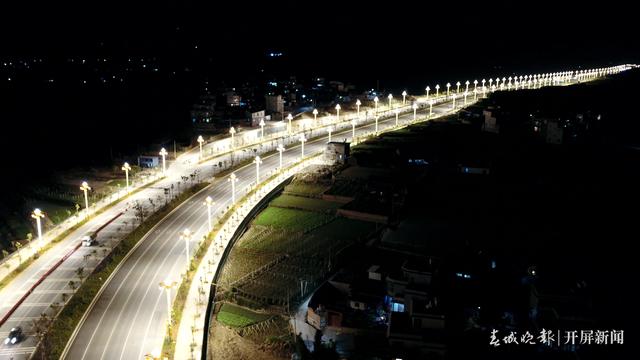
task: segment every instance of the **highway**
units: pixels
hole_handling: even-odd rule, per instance
[[[60,303],[74,291],[69,281],[79,282],[78,268],[83,267],[87,275],[126,232],[123,228],[128,227],[136,220],[131,207],[136,200],[151,208],[148,198],[155,199],[156,207],[165,200],[163,188],[174,184],[176,190],[181,177],[198,170],[200,179],[211,181],[210,185],[177,208],[142,239],[121,265],[103,287],[87,317],[69,347],[66,359],[139,359],[162,345],[167,315],[165,298],[158,288],[159,282],[168,279],[179,280],[180,274],[186,269],[185,242],[179,239],[179,233],[188,227],[194,234],[190,242],[191,255],[197,243],[205,234],[207,226],[206,208],[203,204],[205,196],[211,196],[215,202],[214,213],[219,216],[231,202],[231,187],[226,177],[213,178],[218,168],[211,165],[221,162],[231,162],[230,154],[226,154],[199,164],[197,151],[193,151],[178,158],[169,169],[167,177],[152,187],[143,190],[109,209],[57,244],[0,291],[0,313],[6,314],[38,279],[76,246],[81,235],[120,214],[125,213],[99,233],[98,241],[105,247],[80,247],[39,285],[0,327],[0,335],[5,336],[11,327],[20,325],[27,333],[27,338],[17,345],[0,345],[0,359],[27,359],[33,352],[37,341],[31,329],[32,322],[44,312],[52,315],[51,304]],[[248,164],[234,171],[240,180],[236,185],[236,197],[240,198],[256,180],[255,164]],[[327,140],[326,130],[314,130],[321,137],[307,142],[304,146],[306,155],[323,151]],[[296,137],[287,141],[292,143],[283,154],[283,165],[291,164],[301,156],[301,149]],[[279,155],[264,156],[260,170],[263,179],[278,169]],[[334,141],[350,140],[352,131],[350,124],[343,130],[336,130],[332,137]],[[356,137],[374,132],[373,121],[356,128]],[[434,117],[451,110],[451,102],[433,106]],[[380,130],[395,124],[395,116],[378,121]],[[271,148],[279,141],[273,140],[266,146],[258,145],[251,147],[260,153]],[[411,111],[400,116],[400,123],[408,122],[414,117]],[[252,158],[251,148],[235,152]],[[423,105],[417,116],[425,116],[430,107]],[[220,149],[220,145],[208,144],[207,150]],[[458,106],[462,105],[462,98],[457,99]]]

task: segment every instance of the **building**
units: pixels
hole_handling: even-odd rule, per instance
[[[284,113],[284,102],[281,95],[266,95],[265,98],[266,113],[270,115],[275,115],[271,118],[277,119],[281,118]]]
[[[349,158],[350,150],[350,143],[344,142],[332,142],[328,143],[324,153],[324,159],[328,162],[334,164],[345,164]]]
[[[267,120],[265,116],[265,110],[259,110],[261,111],[252,112],[251,115],[251,126],[254,127],[259,126],[259,125],[261,121],[265,121]]]

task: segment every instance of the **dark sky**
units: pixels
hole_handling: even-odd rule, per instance
[[[295,58],[302,68],[335,70],[359,77],[370,73],[372,69],[400,65],[399,75],[403,77],[424,65],[447,66],[475,62],[481,67],[488,66],[537,65],[540,69],[568,63],[581,64],[629,61],[637,60],[640,48],[634,39],[635,13],[628,5],[616,0],[594,4],[584,1],[480,1],[466,2],[442,1],[396,1],[386,2],[334,0],[314,1],[153,1],[145,0],[73,1],[21,1],[9,7],[3,5],[0,44],[0,54],[49,53],[63,54],[114,53],[170,54],[178,58],[204,54],[216,58],[240,71],[253,64],[253,57],[268,48],[283,49]]]

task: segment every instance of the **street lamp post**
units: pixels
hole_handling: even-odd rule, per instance
[[[436,91],[436,99],[439,95],[439,91],[440,87],[438,83],[435,87]]]
[[[125,162],[122,167],[121,169],[125,172],[126,181],[126,185],[127,193],[131,192],[130,191],[129,178],[129,172],[131,169],[130,164],[129,166],[128,162]]]
[[[388,98],[389,105],[388,106],[390,112],[392,108],[391,105],[393,97],[392,93],[391,95],[390,93],[387,98]]]
[[[256,186],[257,186],[260,180],[260,163],[261,165],[263,161],[261,160],[260,156],[256,156],[253,162],[256,164]]]
[[[431,90],[429,86],[427,86],[425,90],[426,90],[426,98],[428,101],[429,97],[429,91]]]
[[[85,208],[87,216],[88,216],[89,209],[88,198],[88,190],[91,190],[91,188],[86,181],[83,181],[80,188],[84,193],[85,203]]]
[[[208,223],[208,231],[211,232],[212,230],[212,224],[211,209],[214,203],[214,202],[211,197],[212,196],[207,196],[205,199],[204,205],[207,207]]]
[[[193,235],[191,231],[187,229],[186,229],[181,233],[180,234],[180,239],[185,241],[186,253],[186,264],[188,270],[189,268],[190,257],[189,254],[189,242],[191,239]]]
[[[163,176],[166,176],[166,157],[168,154],[168,153],[165,148],[162,148],[160,152],[159,153],[162,157],[162,168]]]
[[[473,83],[474,85],[474,90],[478,89],[477,88],[478,81],[476,78]]]
[[[356,101],[357,111],[357,116],[359,119],[360,115],[360,110],[361,102],[358,98]]]
[[[335,107],[337,113],[336,118],[336,123],[340,122],[339,121],[339,113],[341,108],[340,104],[337,104]]]
[[[202,136],[198,136],[197,141],[199,144],[199,155],[200,159],[203,159],[203,146],[204,140]]]
[[[459,93],[459,89],[461,84],[458,80],[456,83],[456,93]]]
[[[312,113],[314,116],[314,124],[318,123],[317,122],[318,109],[317,111],[317,109],[313,109]]]
[[[417,111],[418,107],[417,103],[414,102],[412,106],[413,110],[413,121],[415,122],[417,119]]]
[[[456,93],[452,94],[452,110],[454,110],[456,106],[455,104],[456,102],[456,94],[454,94]]]
[[[379,100],[377,96],[375,98],[374,96],[375,109],[375,113],[377,117],[378,109],[378,104]]]
[[[167,280],[160,282],[159,285],[160,290],[165,292],[166,294],[167,306],[167,314],[168,318],[167,323],[168,326],[171,326],[172,321],[171,310],[171,302],[170,297],[171,293],[171,289],[177,285],[177,282],[173,281],[173,282]]]
[[[464,94],[464,105],[467,105],[467,101],[468,91],[466,91],[462,94]]]
[[[446,84],[447,90],[447,94],[446,92],[447,97],[449,96],[451,84],[449,83]]]
[[[328,127],[327,129],[328,135],[328,142],[331,142],[331,138],[332,132],[333,131],[332,127]]]
[[[399,109],[396,108],[394,111],[395,113],[395,125],[397,128],[399,121],[399,111],[400,113]]]
[[[304,144],[307,140],[304,135],[305,134],[302,134],[299,139],[301,143],[301,158],[304,158]]]
[[[291,113],[289,113],[287,117],[288,121],[288,133],[291,134],[292,132],[292,122],[291,124],[293,117]]]
[[[433,110],[432,112],[434,102],[432,99],[429,103],[429,116],[431,117],[433,114]]]
[[[406,103],[406,98],[407,94],[406,90],[402,92],[403,100],[403,107]]]
[[[236,193],[235,189],[235,185],[239,180],[235,174],[236,173],[231,173],[227,181],[231,183],[232,201],[232,205],[234,205],[236,201],[235,200],[235,193]]]
[[[236,133],[236,129],[232,126],[229,131],[229,133],[231,136],[231,141],[230,145],[232,152],[235,149],[234,136]]]
[[[285,150],[285,148],[283,144],[279,144],[277,147],[277,151],[279,152],[279,168],[281,171],[282,167],[282,154]]]
[[[45,217],[44,213],[40,210],[41,209],[36,208],[31,215],[32,218],[36,219],[38,235],[38,242],[40,247],[44,246],[43,245],[42,234],[41,222],[41,219]]]
[[[477,91],[478,93],[477,89],[475,89],[473,90],[474,96],[474,101],[477,101]]]
[[[465,92],[468,92],[469,88],[470,81],[469,83],[468,79],[465,83]]]
[[[259,125],[261,128],[261,140],[264,140],[264,126],[266,125],[263,118],[260,122]]]

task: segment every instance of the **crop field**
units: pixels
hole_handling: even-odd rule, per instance
[[[296,209],[320,212],[332,212],[336,209],[341,206],[341,204],[324,200],[306,197],[289,195],[281,195],[270,203],[270,205],[275,207]]]
[[[322,214],[314,212],[281,208],[269,206],[269,207],[259,214],[254,223],[258,225],[262,225],[282,228],[286,228],[290,232],[299,232],[309,230],[328,222],[333,217],[330,215]]]
[[[217,320],[223,324],[232,327],[239,328],[251,325],[268,319],[272,315],[259,313],[228,303],[224,303],[217,315]]]
[[[300,196],[315,197],[319,197],[322,193],[328,189],[328,186],[320,184],[309,183],[303,182],[293,182],[285,187],[284,194],[288,194]]]

